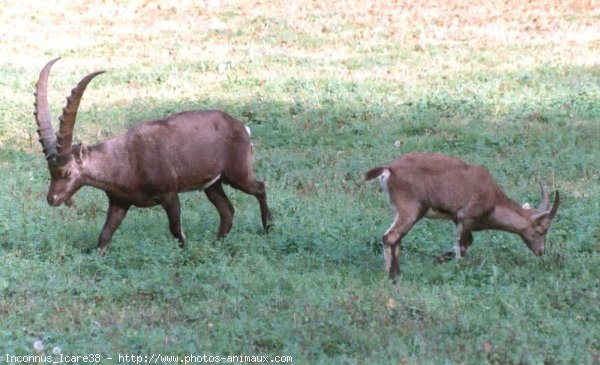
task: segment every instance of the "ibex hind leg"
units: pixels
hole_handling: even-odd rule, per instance
[[[255,179],[251,176],[252,177],[241,180],[233,180],[236,182],[231,182],[231,185],[235,188],[244,192],[251,195],[255,196],[258,201],[260,207],[262,224],[265,233],[268,233],[269,225],[270,221],[272,220],[272,216],[268,207],[267,202],[267,198],[265,186],[264,182]]]
[[[391,225],[382,237],[385,266],[386,270],[391,278],[394,279],[399,273],[399,256],[401,245],[401,240],[412,227],[419,219],[418,215],[413,213],[408,213],[411,211],[418,211],[418,208],[413,210],[409,209],[405,209],[404,211],[397,210],[397,208],[394,204],[394,209],[396,212],[394,219]]]
[[[225,194],[221,181],[218,181],[205,189],[204,192],[211,203],[214,205],[218,212],[220,217],[220,224],[217,238],[220,239],[224,238],[230,231],[233,223],[234,209],[230,201]]]

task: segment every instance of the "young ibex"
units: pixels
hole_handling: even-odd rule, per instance
[[[365,180],[370,180],[380,177],[382,186],[395,213],[394,221],[383,236],[383,247],[386,270],[392,278],[399,273],[398,258],[401,240],[416,222],[422,218],[439,218],[452,220],[456,226],[456,244],[453,249],[438,257],[438,262],[446,261],[454,256],[459,257],[465,254],[474,239],[471,232],[488,229],[502,230],[518,234],[533,253],[538,256],[544,253],[546,235],[560,203],[558,190],[551,209],[549,205],[549,194],[540,182],[542,200],[538,210],[530,209],[528,204],[521,206],[506,196],[501,190],[485,168],[467,163],[459,159],[432,153],[412,153],[401,157],[389,165],[374,168],[365,173]]]
[[[40,74],[35,93],[35,117],[44,154],[47,160],[51,178],[47,199],[50,206],[70,205],[74,194],[83,186],[90,186],[103,190],[108,197],[109,203],[107,218],[97,242],[100,255],[104,255],[110,240],[131,206],[144,207],[162,205],[167,215],[172,235],[179,240],[180,247],[184,246],[186,239],[181,226],[179,193],[194,190],[203,190],[211,203],[217,208],[220,218],[219,239],[228,234],[232,226],[234,209],[224,192],[222,184],[228,184],[256,197],[260,206],[262,225],[266,232],[271,217],[267,204],[264,183],[255,179],[252,168],[251,144],[249,132],[243,124],[222,111],[189,111],[138,124],[123,134],[93,146],[78,144],[72,145],[73,131],[80,100],[88,83],[103,71],[91,73],[80,81],[72,91],[63,110],[58,133],[54,133],[47,98],[47,80],[51,68],[59,57],[46,64]]]

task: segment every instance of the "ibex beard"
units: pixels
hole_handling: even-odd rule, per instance
[[[233,222],[234,209],[223,189],[224,183],[258,198],[263,229],[267,232],[271,216],[267,203],[265,184],[255,178],[252,168],[252,148],[249,132],[245,125],[224,112],[216,110],[188,111],[139,124],[120,135],[92,146],[81,144],[72,144],[74,126],[80,101],[89,82],[104,71],[94,72],[83,78],[71,93],[61,115],[59,129],[55,135],[47,100],[47,85],[50,69],[59,57],[47,63],[41,72],[36,86],[34,114],[44,154],[47,161],[51,179],[47,199],[50,206],[71,205],[73,195],[84,185],[104,190],[109,202],[107,218],[97,242],[99,253],[103,257],[110,240],[131,206],[142,207],[161,205],[166,213],[172,235],[179,240],[180,247],[184,247],[186,239],[181,226],[179,193],[195,190],[203,190],[209,200],[216,208],[220,217],[218,238],[223,238],[230,232]]]

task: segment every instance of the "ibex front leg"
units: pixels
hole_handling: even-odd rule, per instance
[[[178,239],[180,248],[184,248],[186,240],[186,238],[182,230],[181,222],[180,203],[177,193],[170,194],[164,195],[160,197],[161,204],[166,212],[168,217],[170,230],[173,236]]]
[[[452,249],[445,252],[441,255],[436,258],[436,262],[439,263],[447,262],[453,258],[461,258],[465,255],[468,248],[473,242],[473,237],[470,228],[466,228],[465,224],[462,222],[458,222],[456,225],[456,244]]]
[[[115,203],[109,199],[109,207],[107,216],[106,221],[98,239],[98,244],[97,244],[100,257],[104,256],[109,243],[114,233],[119,226],[126,215],[130,205],[125,204],[121,205]]]
[[[209,200],[216,208],[220,217],[220,224],[217,239],[223,239],[230,231],[233,223],[234,209],[231,203],[225,193],[221,182],[217,181],[212,185],[206,188],[204,191]]]

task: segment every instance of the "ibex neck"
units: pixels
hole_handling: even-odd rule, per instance
[[[85,177],[85,184],[108,192],[117,192],[120,190],[127,189],[127,186],[121,186],[125,180],[124,176],[128,173],[128,169],[123,168],[120,161],[117,157],[118,153],[114,153],[104,142],[97,145],[89,147],[89,154],[83,166],[83,173]]]
[[[490,229],[497,229],[519,234],[529,226],[529,215],[525,209],[515,202],[507,198],[495,207],[495,208],[489,219]]]

